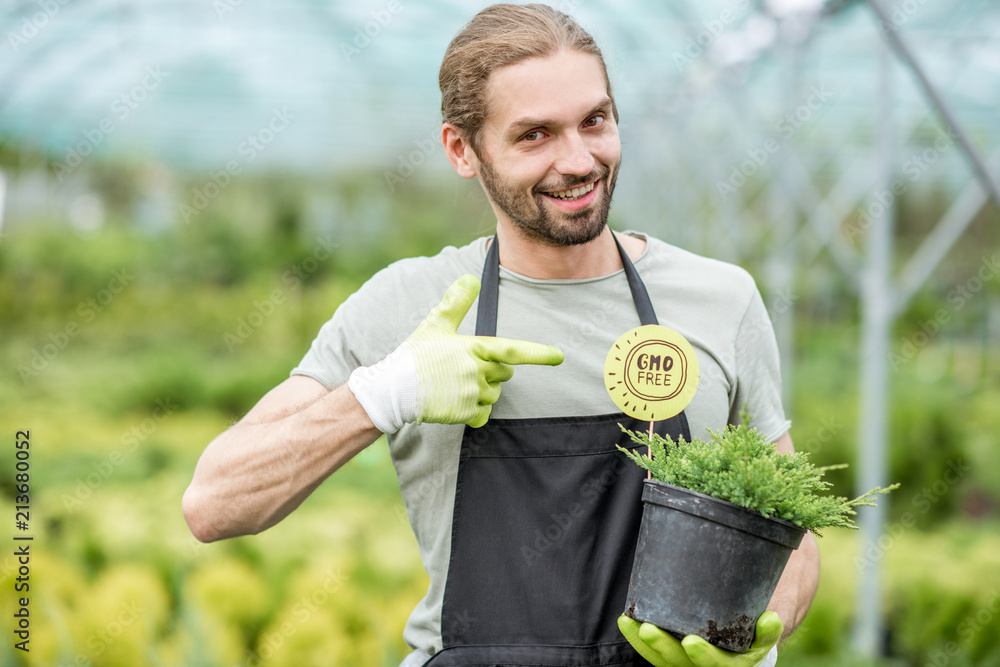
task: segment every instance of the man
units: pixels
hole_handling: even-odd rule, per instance
[[[429,590],[408,621],[404,637],[415,650],[403,665],[742,665],[774,664],[776,643],[802,620],[816,588],[819,558],[811,535],[792,556],[769,608],[758,624],[755,646],[745,655],[726,653],[693,636],[683,640],[622,615],[640,514],[641,471],[625,464],[613,445],[626,442],[617,425],[641,427],[617,410],[603,386],[603,358],[619,335],[641,323],[659,322],[682,333],[695,347],[702,376],[693,401],[678,417],[656,424],[659,433],[689,437],[737,421],[740,407],[747,404],[757,427],[783,451],[793,450],[781,404],[776,344],[763,304],[752,280],[742,269],[693,255],[642,234],[615,234],[605,225],[621,159],[617,112],[603,59],[591,37],[567,16],[542,5],[495,5],[480,12],[450,43],[440,69],[445,154],[460,176],[480,179],[498,219],[496,236],[428,258],[405,259],[380,272],[339,307],[290,378],[267,394],[243,419],[207,446],[184,498],[184,514],[195,536],[205,541],[262,531],[288,515],[330,474],[385,432],[404,499],[430,581]],[[445,484],[421,485],[430,476],[444,474]]]

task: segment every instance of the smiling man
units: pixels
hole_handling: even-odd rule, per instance
[[[484,665],[750,666],[775,663],[777,642],[801,621],[816,589],[819,558],[811,535],[792,556],[748,654],[726,653],[696,637],[678,638],[622,615],[641,513],[642,470],[628,464],[614,446],[630,444],[617,425],[643,427],[618,411],[603,386],[604,355],[622,333],[640,324],[663,323],[684,335],[696,350],[701,376],[697,392],[684,412],[655,426],[660,434],[689,438],[737,421],[740,408],[747,405],[758,429],[783,451],[793,451],[781,402],[777,351],[770,322],[752,278],[738,267],[702,258],[639,232],[613,233],[606,224],[621,160],[617,110],[601,51],[573,19],[544,5],[494,5],[477,14],[449,44],[440,71],[444,151],[460,177],[479,179],[497,216],[496,235],[429,257],[398,261],[377,274],[338,308],[292,375],[206,448],[184,499],[185,517],[198,539],[211,540],[261,531],[286,517],[329,475],[384,433],[431,586],[409,618],[403,637],[413,649],[404,666]]]
[[[578,51],[561,50],[546,59],[534,58],[496,70],[490,80],[492,112],[482,129],[478,149],[464,141],[465,133],[455,123],[446,124],[444,141],[454,165],[466,178],[478,175],[491,201],[520,233],[531,240],[559,247],[588,244],[605,231],[620,158],[620,146],[613,116],[613,102],[607,92],[599,62],[592,56]],[[562,74],[543,87],[536,83],[551,75],[554,69]],[[524,91],[514,98],[506,91]],[[553,141],[563,145],[551,147]],[[504,169],[506,178],[497,171]]]

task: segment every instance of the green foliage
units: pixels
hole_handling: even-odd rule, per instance
[[[1000,535],[995,524],[955,522],[944,529],[928,532],[891,526],[873,551],[861,551],[861,535],[833,528],[819,541],[821,574],[816,598],[800,627],[781,647],[782,663],[812,667],[840,665],[853,667],[864,664],[850,653],[850,633],[860,568],[872,555],[883,562],[883,589],[886,623],[890,630],[887,649],[895,665],[946,665],[950,667],[979,667],[1000,665],[1000,585],[995,574],[1000,570]]]
[[[275,218],[261,205],[256,225],[247,224],[248,205],[227,229],[207,211],[192,225],[148,237],[116,227],[91,238],[42,226],[6,227],[0,254],[0,357],[8,373],[0,379],[0,432],[30,427],[39,445],[33,456],[33,518],[37,517],[38,552],[33,551],[32,650],[28,655],[0,643],[0,665],[145,665],[208,667],[236,665],[397,664],[408,651],[401,638],[402,624],[427,587],[384,441],[371,447],[320,487],[288,520],[257,536],[208,545],[195,543],[180,515],[180,496],[205,445],[285,376],[338,304],[375,270],[400,257],[427,253],[491,230],[481,189],[432,191],[418,174],[400,186],[387,214],[393,227],[370,228],[365,206],[381,192],[361,190],[329,229],[338,249],[300,280],[286,280],[287,271],[310,269],[327,232],[305,226],[297,237],[264,234]],[[896,661],[879,664],[1000,665],[1000,531],[995,523],[967,521],[972,516],[995,516],[1000,498],[1000,410],[1000,359],[995,346],[961,337],[998,283],[993,281],[947,324],[950,328],[892,370],[889,476],[905,486],[892,494],[891,525],[871,558],[883,559],[889,651]],[[818,301],[805,285],[796,306],[795,442],[818,466],[853,460],[857,450],[856,337],[847,300]],[[782,647],[783,663],[812,667],[859,667],[870,664],[847,654],[861,545],[855,533],[823,530],[820,590],[802,626]],[[16,372],[72,321],[81,329],[37,377],[22,380]],[[267,320],[237,345],[223,340],[277,289],[286,297]],[[899,326],[896,352],[945,301],[943,292]],[[114,272],[124,270],[136,278],[90,319],[88,301],[102,296]],[[849,494],[854,477],[841,466],[827,465],[824,480],[835,493]],[[966,261],[953,250],[957,270],[944,286],[966,279],[984,244],[977,244]],[[13,516],[13,488],[8,474],[0,479],[0,511]],[[320,592],[331,568],[345,577],[342,585],[324,601]],[[13,591],[13,556],[0,560],[0,587]],[[119,614],[135,600],[144,612],[119,630]],[[0,596],[0,612],[10,618],[13,596]],[[158,421],[157,400],[178,408]],[[963,471],[957,482],[949,464]],[[111,629],[114,644],[100,639]]]
[[[819,534],[820,529],[831,527],[856,528],[853,518],[859,505],[875,505],[875,497],[897,488],[898,484],[883,489],[877,488],[852,500],[842,497],[821,494],[829,490],[831,484],[822,479],[824,471],[844,466],[815,467],[804,452],[781,453],[744,419],[741,425],[730,425],[722,431],[712,431],[710,440],[695,438],[690,442],[632,431],[622,428],[634,442],[648,446],[648,457],[618,446],[630,458],[641,467],[649,471],[654,479],[721,499],[770,517],[782,519]]]
[[[889,518],[895,520],[914,515],[923,530],[938,526],[958,516],[977,517],[995,513],[1000,501],[1000,448],[995,446],[1000,422],[1000,412],[995,409],[1000,378],[1000,358],[996,344],[987,349],[977,340],[958,341],[940,336],[915,356],[893,368],[889,409],[888,478],[903,483],[890,497]],[[859,421],[854,339],[856,331],[843,332],[833,323],[824,328],[805,324],[800,331],[802,351],[795,364],[792,435],[797,450],[808,452],[816,466],[847,462],[852,468],[832,470],[823,478],[833,483],[833,491],[843,496],[854,492],[859,450],[857,437]]]

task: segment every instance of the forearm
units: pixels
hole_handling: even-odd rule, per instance
[[[203,542],[259,532],[277,523],[297,507],[322,481],[381,435],[345,385],[321,396],[302,409],[269,421],[257,421],[253,412],[219,436],[208,446],[197,464],[192,482],[184,496],[183,503],[185,517],[193,533]]]
[[[782,639],[788,637],[805,617],[817,589],[819,577],[819,555],[818,546],[812,533],[806,533],[798,549],[793,551],[767,609],[777,612],[784,625]]]
[[[481,285],[476,277],[468,273],[454,282],[442,300],[398,348],[376,364],[355,369],[346,384],[331,392],[315,379],[295,374],[266,395],[242,421],[215,439],[204,451],[183,501],[184,517],[197,539],[207,541],[260,532],[286,517],[328,476],[379,437],[384,432],[393,433],[405,423],[418,422],[483,425],[499,395],[500,383],[510,379],[515,364],[560,364],[564,353],[551,346],[516,340],[458,335],[457,329],[477,296]]]

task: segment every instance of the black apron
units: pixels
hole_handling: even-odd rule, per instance
[[[647,431],[648,424],[619,413],[605,415],[527,419],[490,419],[484,427],[464,430],[456,486],[450,560],[442,608],[442,650],[424,664],[432,667],[457,666],[603,666],[644,667],[650,665],[630,647],[616,626],[623,612],[642,512],[641,489],[645,473],[614,446],[637,447],[618,427]],[[476,335],[496,336],[500,254],[495,236],[484,267],[477,319]],[[658,323],[644,285],[623,248],[617,244],[641,324]],[[654,425],[657,433],[691,440],[684,412]]]

